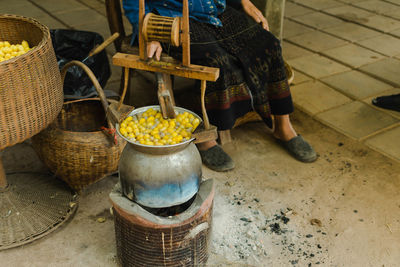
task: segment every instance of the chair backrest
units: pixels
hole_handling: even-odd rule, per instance
[[[106,0],[105,2],[106,8],[107,18],[111,34],[113,34],[117,31],[120,35],[120,37],[115,40],[114,43],[117,52],[121,52],[121,47],[122,41],[126,36],[126,35],[123,23],[121,5],[121,1],[119,0]]]

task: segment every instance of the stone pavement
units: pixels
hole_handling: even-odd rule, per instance
[[[400,146],[398,140],[400,133],[400,112],[390,111],[378,108],[371,104],[371,100],[376,96],[400,93],[400,0],[288,0],[286,4],[283,38],[283,53],[285,58],[295,70],[295,77],[292,89],[293,96],[296,107],[302,110],[317,120],[352,138],[364,143],[375,150],[398,161],[400,160]]]
[[[292,89],[293,96],[296,107],[328,126],[348,136],[361,142],[395,160],[400,161],[400,146],[396,145],[400,130],[400,112],[393,112],[377,108],[370,103],[375,96],[400,93],[400,0],[287,0],[283,34],[283,52],[286,59],[295,70],[295,77]],[[1,13],[19,14],[36,18],[51,28],[65,28],[95,31],[106,37],[110,36],[107,22],[103,0],[63,0],[56,3],[52,0],[22,0],[6,1],[2,0],[0,4]],[[112,66],[112,76],[107,84],[107,89],[118,89],[121,69]],[[107,49],[110,59],[115,50],[111,45]],[[130,32],[130,26],[125,19],[125,26]]]

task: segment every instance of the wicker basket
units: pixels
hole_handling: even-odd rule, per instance
[[[27,53],[0,63],[0,150],[25,140],[41,131],[56,118],[63,105],[63,95],[61,79],[57,63],[48,28],[44,26],[37,21],[26,17],[11,15],[0,15],[0,41],[8,41],[11,43],[20,43],[24,40],[28,41],[29,45],[35,47]]]
[[[32,138],[32,143],[33,147],[41,159],[55,175],[63,180],[67,183],[74,189],[78,191],[112,173],[117,171],[120,155],[126,143],[124,140],[117,135],[111,137],[99,128],[104,127],[113,127],[108,121],[106,117],[107,101],[101,88],[95,77],[88,67],[80,62],[72,61],[66,65],[62,71],[62,80],[64,80],[66,69],[73,65],[77,65],[83,68],[92,80],[101,98],[99,99],[84,99],[66,102],[57,120],[46,129]],[[117,140],[117,144],[114,143],[114,137]]]

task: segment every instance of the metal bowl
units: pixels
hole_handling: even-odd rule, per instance
[[[116,127],[118,134],[131,145],[134,149],[143,153],[154,154],[158,155],[169,154],[177,152],[183,149],[188,146],[191,142],[195,140],[195,138],[192,138],[183,142],[177,144],[171,145],[158,146],[141,144],[137,142],[132,141],[128,138],[124,137],[119,130],[121,125],[117,124]],[[160,111],[160,105],[153,105],[151,106],[147,106],[135,109],[125,117],[137,115],[143,113],[147,110],[151,108],[157,111]],[[175,113],[182,113],[187,112],[191,114],[200,120],[200,124],[203,120],[195,113],[189,110],[179,107],[174,107]]]

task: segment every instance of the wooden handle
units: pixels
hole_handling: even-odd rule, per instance
[[[206,86],[206,82],[205,80],[201,80],[201,104],[203,119],[204,125],[206,130],[207,128],[207,131],[210,127],[209,121],[205,105],[205,96]]]
[[[89,53],[88,57],[90,57],[97,54],[103,50],[120,36],[118,32],[115,33],[98,46],[96,47],[91,51]]]
[[[79,61],[74,60],[69,62],[65,65],[64,66],[61,71],[61,80],[63,85],[64,83],[65,77],[67,73],[67,70],[72,66],[78,66],[82,68],[86,73],[92,82],[100,98],[103,107],[106,114],[107,114],[108,106],[108,102],[103,90],[96,77],[87,65]],[[110,129],[111,129],[115,128],[111,121],[108,117],[106,117],[107,119],[108,125]]]
[[[171,79],[170,75],[163,73],[156,73],[156,76],[158,84],[158,95],[160,106],[161,112],[163,116],[164,119],[171,118],[175,118],[176,116],[174,109],[174,105],[175,105],[173,97],[171,83]]]

